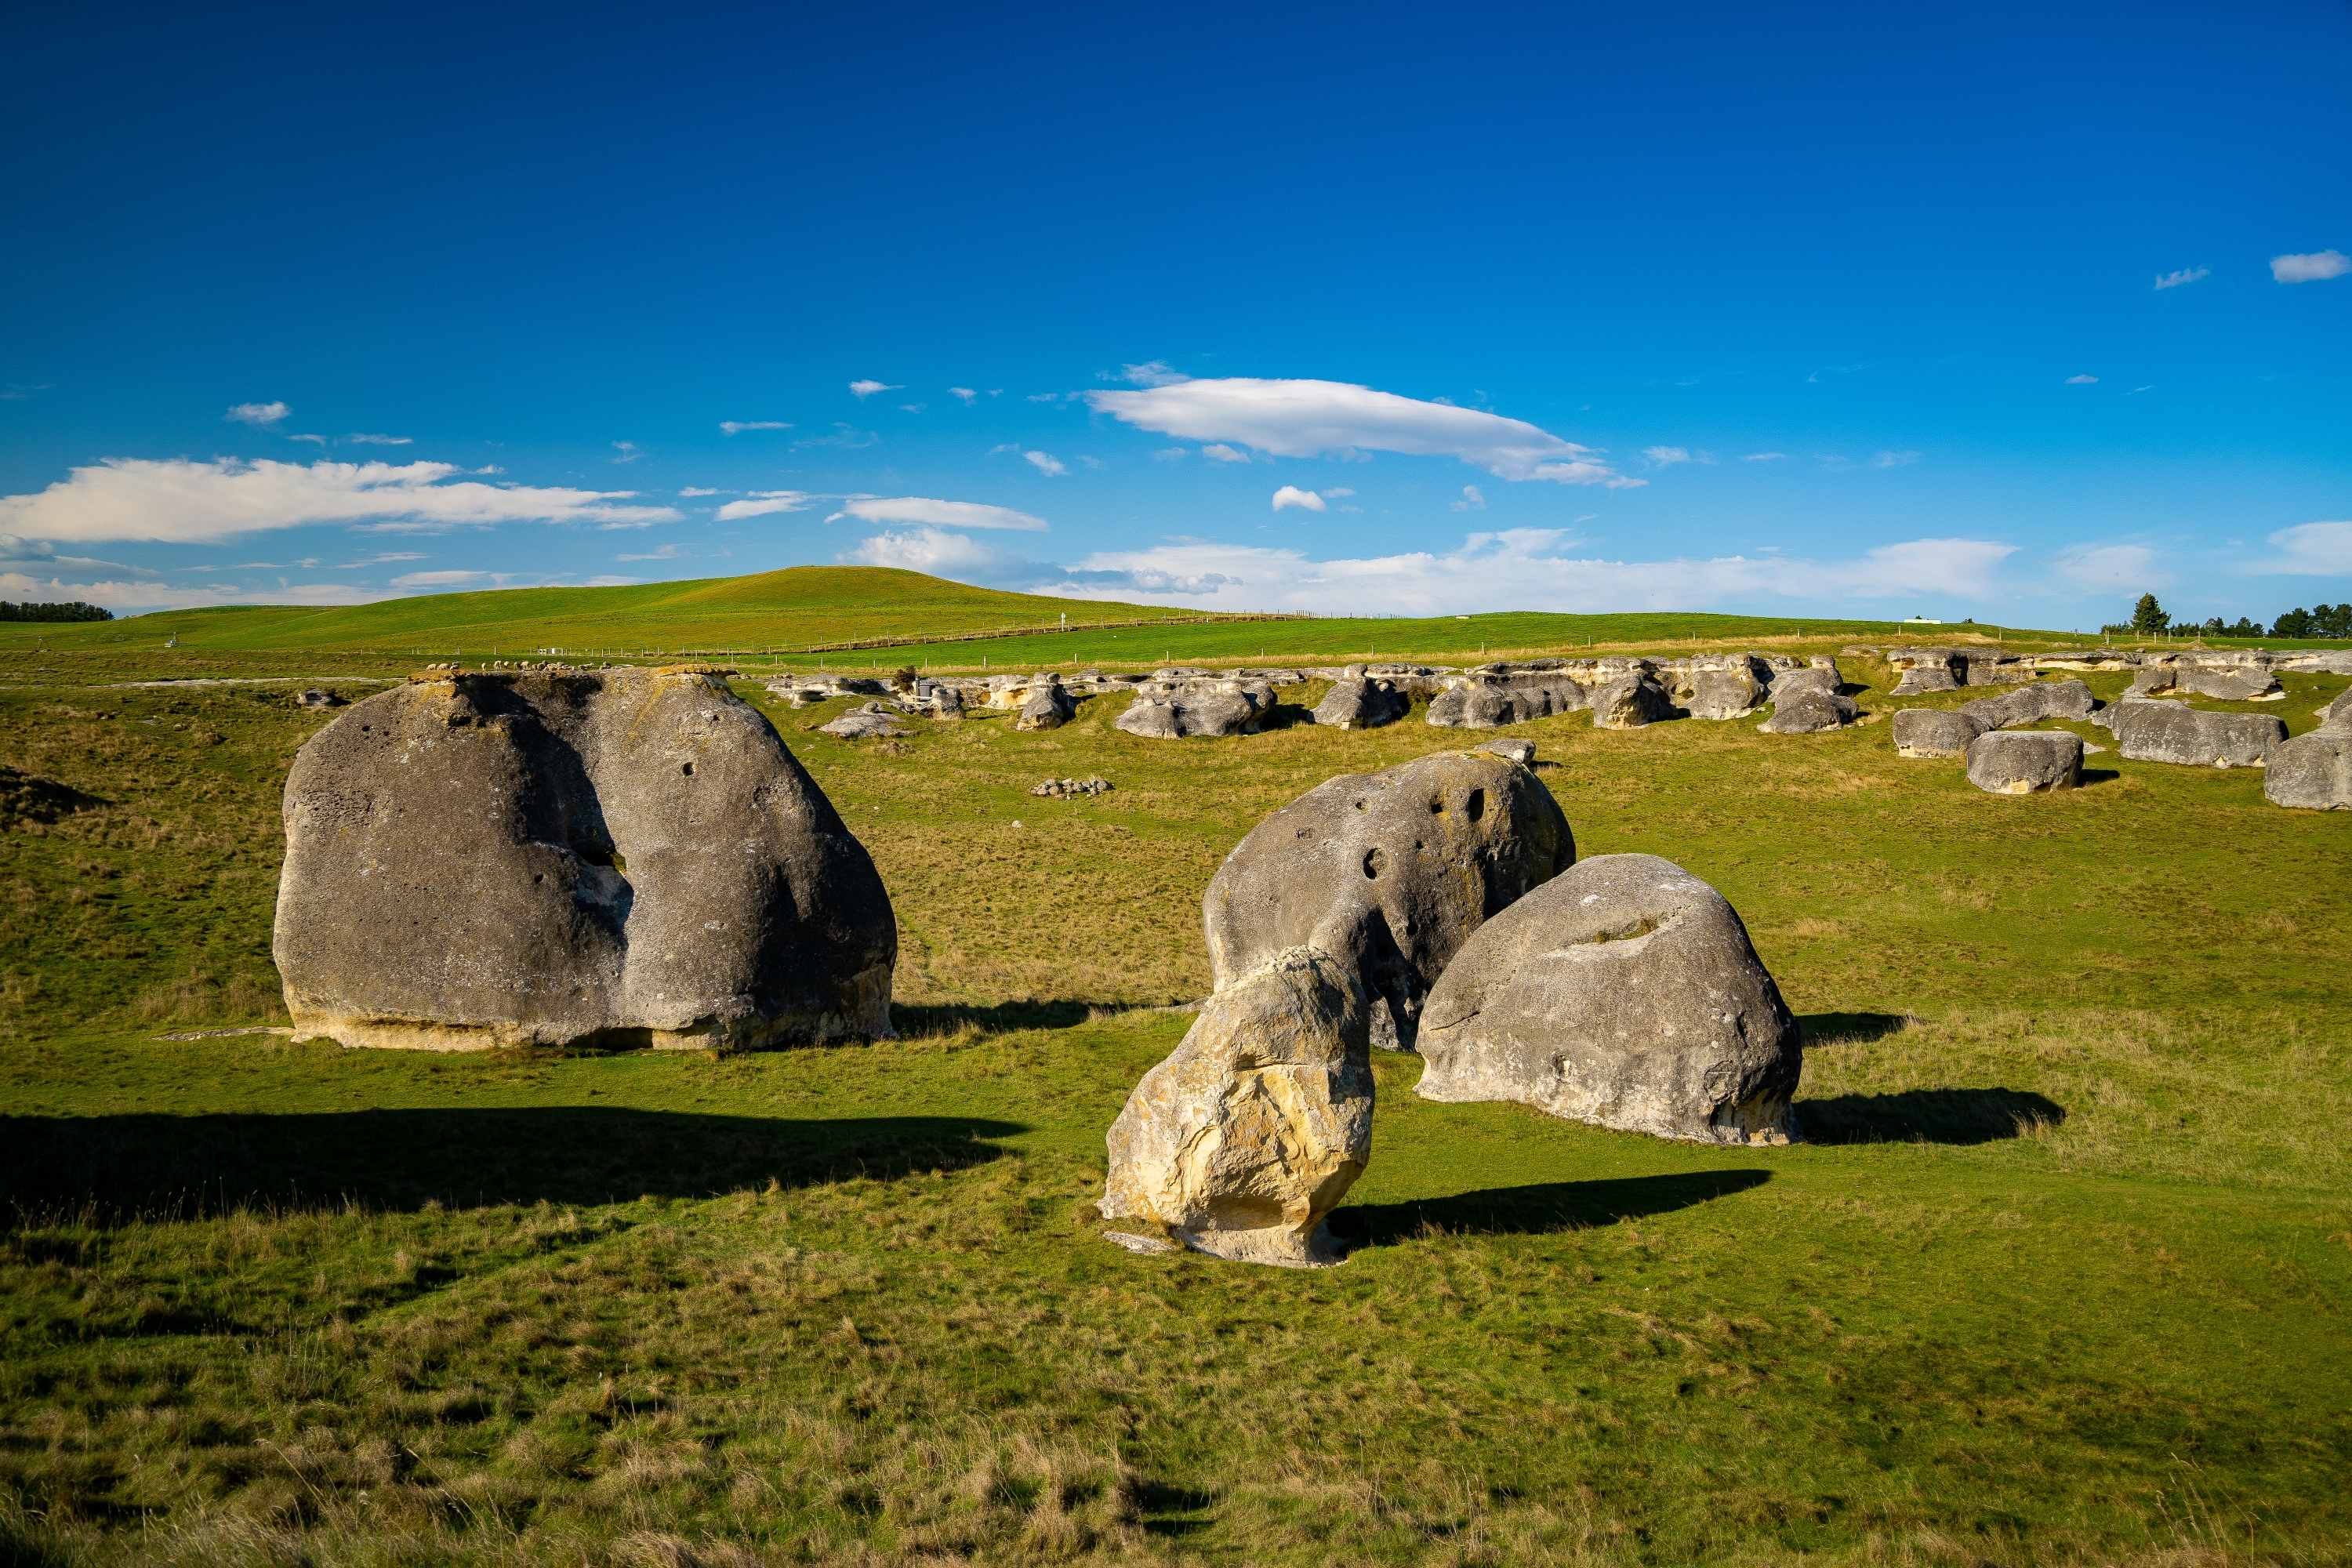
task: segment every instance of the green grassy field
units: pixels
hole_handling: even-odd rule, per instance
[[[101,803],[44,823],[0,789],[0,1563],[2312,1563],[2352,1557],[2352,1015],[2340,936],[2352,918],[2352,814],[2285,813],[2262,801],[2260,775],[2092,758],[2085,789],[2046,798],[1983,796],[1949,763],[1893,757],[1884,666],[1844,661],[1875,721],[1816,738],[1692,721],[1601,732],[1580,714],[1523,727],[1586,855],[1636,848],[1678,860],[1733,900],[1808,1031],[1801,1146],[1702,1149],[1411,1095],[1416,1059],[1381,1058],[1373,1161],[1338,1221],[1363,1247],[1341,1268],[1305,1274],[1125,1253],[1097,1239],[1104,1128],[1208,984],[1198,901],[1215,864],[1256,819],[1317,782],[1459,743],[1420,720],[1354,734],[1291,722],[1228,742],[1151,742],[1118,733],[1112,698],[1048,735],[989,718],[923,728],[898,755],[812,732],[835,710],[762,707],[876,855],[902,921],[898,1042],[743,1057],[370,1054],[254,1035],[161,1038],[282,1021],[268,947],[285,767],[320,723],[274,685],[130,686],[160,676],[325,679],[354,697],[408,666],[332,647],[176,650],[16,636],[0,644],[0,760]],[[2299,733],[2343,679],[2289,676],[2277,712]],[[1118,787],[1093,800],[1029,797],[1038,778],[1095,773]]]

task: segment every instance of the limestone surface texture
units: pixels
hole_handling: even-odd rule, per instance
[[[2265,763],[2264,795],[2275,805],[2317,810],[2352,810],[2352,725],[2329,724],[2275,746],[2269,753]]]
[[[1403,685],[1394,678],[1368,676],[1360,666],[1350,666],[1313,710],[1315,723],[1344,730],[1360,730],[1386,725],[1404,717],[1410,710],[1412,700]]]
[[[2016,728],[2050,719],[2088,720],[2098,706],[2087,685],[2077,678],[2057,681],[2027,683],[1996,696],[1979,699],[1962,704],[1958,711],[1979,720],[1988,731]]]
[[[1014,724],[1015,731],[1048,731],[1061,727],[1076,715],[1076,700],[1056,675],[1042,674],[1034,679],[1028,694],[1020,706]]]
[[[1859,716],[1859,708],[1851,698],[1817,689],[1801,689],[1783,697],[1779,680],[1774,681],[1774,710],[1771,716],[1757,727],[1761,732],[1774,734],[1813,733],[1836,729],[1853,722]]]
[[[1591,697],[1594,728],[1629,730],[1676,716],[1672,696],[1655,677],[1645,671],[1629,674],[1595,689]]]
[[[887,894],[867,854],[766,721],[710,672],[614,670],[532,675],[435,674],[353,703],[297,753],[284,795],[285,852],[273,946],[297,1035],[365,1046],[455,1050],[521,1046],[754,1047],[889,1034],[888,1006],[898,934]]]
[[[2262,764],[2272,749],[2286,739],[2284,723],[2273,715],[2207,711],[2174,702],[2154,700],[2117,704],[2114,727],[2121,754],[2126,759],[2224,768]]]
[[[1893,721],[1893,740],[1897,755],[1907,758],[1956,758],[1965,756],[1970,743],[1986,731],[1985,722],[1964,710],[1899,710]]]
[[[1514,1100],[1564,1118],[1669,1138],[1714,1143],[1786,1142],[1801,1136],[1791,1105],[1802,1067],[1800,1029],[1730,904],[1705,882],[1660,857],[1623,853],[1584,859],[1483,924],[1447,967],[1423,1010],[1419,1039],[1427,1065],[1416,1092],[1434,1101]]]
[[[2079,783],[2083,742],[2071,731],[1987,731],[1969,744],[1967,751],[1967,775],[1971,784],[1987,793],[2008,795],[2039,794],[2074,788]]]
[[[1252,680],[1187,677],[1138,686],[1134,700],[1114,723],[1118,730],[1145,738],[1175,739],[1200,736],[1220,737],[1256,732],[1276,703],[1272,688]]]
[[[1457,679],[1431,700],[1425,721],[1433,726],[1476,729],[1496,728],[1582,710],[1591,705],[1588,687],[1563,668],[1536,669],[1499,666],[1473,671]]]
[[[1370,1000],[1374,1044],[1412,1049],[1422,1004],[1447,963],[1478,925],[1575,862],[1574,840],[1559,807],[1531,771],[1498,755],[1448,752],[1433,754],[1377,773],[1335,777],[1267,816],[1226,857],[1203,896],[1203,922],[1214,984],[1220,992],[1294,946],[1312,946],[1341,960],[1360,977]]]
[[[1108,1174],[1099,1210],[1105,1217],[1156,1223],[1190,1247],[1224,1258],[1308,1268],[1343,1260],[1325,1222],[1370,1159],[1373,1103],[1366,995],[1350,964],[1310,947],[1280,951],[1210,997],[1177,1049],[1142,1078],[1108,1133]]]
[[[1482,742],[1472,750],[1476,752],[1496,754],[1524,766],[1533,765],[1538,750],[1533,742],[1523,739],[1505,738]]]
[[[848,739],[887,738],[903,736],[911,732],[900,723],[897,712],[877,701],[868,701],[856,708],[846,710],[819,728],[820,732]]]

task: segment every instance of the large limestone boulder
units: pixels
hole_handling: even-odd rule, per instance
[[[1722,721],[1748,716],[1765,701],[1770,669],[1765,659],[1751,654],[1700,655],[1660,667],[1661,684],[1668,684],[1676,704],[1692,718]]]
[[[1998,696],[1975,700],[1962,705],[1958,711],[1972,717],[1989,730],[2017,728],[2049,719],[2088,720],[2098,707],[2086,684],[2078,679],[2023,685]]]
[[[1139,737],[1171,739],[1202,736],[1220,737],[1257,732],[1276,703],[1272,689],[1252,681],[1202,677],[1148,683],[1139,688],[1131,706],[1114,722],[1117,729]]]
[[[1499,756],[1449,752],[1433,754],[1375,774],[1335,777],[1266,817],[1231,852],[1212,879],[1202,904],[1213,981],[1220,991],[1293,946],[1310,945],[1339,957],[1360,977],[1371,1000],[1375,1045],[1410,1049],[1423,999],[1463,942],[1479,924],[1575,861],[1574,841],[1559,806],[1532,772]]]
[[[1987,731],[1982,721],[1964,710],[1900,710],[1893,719],[1893,737],[1897,756],[1908,758],[1955,758],[1966,755],[1969,744]]]
[[[1374,1089],[1369,1057],[1367,1000],[1353,967],[1330,954],[1303,946],[1277,952],[1210,997],[1177,1049],[1142,1078],[1108,1134],[1109,1173],[1098,1208],[1106,1218],[1140,1220],[1164,1226],[1182,1243],[1218,1258],[1308,1268],[1343,1260],[1324,1222],[1369,1163]]]
[[[519,1046],[767,1046],[887,1035],[897,931],[888,898],[868,856],[766,721],[710,672],[628,670],[545,675],[434,675],[354,703],[300,748],[284,794],[285,853],[273,945],[297,1034],[356,1045],[461,1049]]]
[[[1370,678],[1361,666],[1349,666],[1313,711],[1315,723],[1344,730],[1359,730],[1382,726],[1402,718],[1410,711],[1411,698],[1395,678]]]
[[[1048,731],[1061,727],[1076,716],[1076,705],[1075,699],[1057,675],[1047,673],[1035,677],[1018,711],[1014,725],[1017,731]]]
[[[1564,668],[1517,668],[1506,665],[1474,670],[1451,679],[1448,687],[1431,700],[1425,721],[1433,726],[1479,729],[1496,728],[1585,709],[1591,705],[1588,688]]]
[[[2072,731],[1987,731],[1970,743],[1967,751],[1969,782],[1984,792],[2009,795],[2042,793],[2075,788],[2079,781],[2083,742]]]
[[[2322,728],[2352,728],[2352,688],[2348,688],[2340,693],[2329,703],[2315,711],[2322,721]]]
[[[2328,725],[2275,746],[2266,757],[2264,796],[2276,805],[2316,810],[2352,809],[2352,725]]]
[[[1773,688],[1774,712],[1758,728],[1760,732],[1774,734],[1813,733],[1836,729],[1854,722],[1859,718],[1859,707],[1852,699],[1817,686],[1801,687],[1790,692],[1783,691],[1782,679],[1776,679]]]
[[[1802,1066],[1800,1030],[1731,905],[1702,880],[1659,857],[1618,853],[1582,861],[1489,920],[1465,944],[1433,991],[1421,1018],[1421,1049],[1428,1063],[1416,1092],[1434,1101],[1516,1100],[1557,1116],[1669,1138],[1719,1143],[1786,1142],[1801,1135],[1791,1105]]]
[[[1593,689],[1591,698],[1594,727],[1626,731],[1675,716],[1676,711],[1670,692],[1652,675],[1645,671],[1627,674]]]
[[[1896,648],[1887,651],[1887,662],[1900,676],[1890,694],[1897,697],[1958,689],[1965,666],[1961,656],[1956,650],[1946,648]]]
[[[2167,700],[2118,703],[2114,727],[2121,755],[2126,759],[2225,768],[2262,764],[2271,750],[2287,738],[2284,723],[2274,715],[2206,711]]]
[[[846,710],[830,721],[818,727],[819,732],[848,739],[890,738],[903,736],[910,732],[898,721],[898,713],[877,701],[868,701],[854,709]]]

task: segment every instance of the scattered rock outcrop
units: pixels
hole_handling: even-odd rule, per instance
[[[1591,704],[1589,687],[1565,668],[1564,661],[1552,660],[1528,666],[1496,664],[1455,676],[1430,703],[1425,721],[1433,726],[1479,729],[1501,727],[1589,708]]]
[[[847,739],[889,738],[907,735],[911,732],[900,723],[897,712],[877,701],[868,701],[856,708],[845,711],[817,729],[819,732]]]
[[[1135,700],[1115,722],[1115,728],[1140,737],[1171,739],[1198,736],[1227,736],[1257,732],[1276,703],[1272,688],[1248,679],[1187,676],[1183,678],[1151,681],[1137,687]]]
[[[1097,776],[1083,780],[1061,779],[1046,779],[1028,791],[1032,796],[1055,797],[1084,795],[1092,796],[1108,793],[1115,787],[1109,781]]]
[[[1189,1247],[1221,1258],[1294,1267],[1324,1266],[1345,1258],[1324,1222],[1369,1163],[1373,1107],[1367,998],[1352,966],[1328,953],[1303,946],[1275,952],[1213,994],[1176,1050],[1142,1078],[1107,1135],[1109,1172],[1099,1210],[1105,1217],[1156,1223]]]
[[[1988,731],[1972,742],[1967,749],[1967,775],[1971,784],[1987,793],[2021,795],[2072,789],[2079,783],[2083,742],[2072,731]]]
[[[1962,704],[1958,711],[1969,715],[1989,730],[2018,728],[2048,719],[2088,720],[2098,707],[2086,684],[2078,679],[2047,682],[2034,681],[1994,697],[1979,699]]]
[[[1838,692],[1817,686],[1801,688],[1784,695],[1777,679],[1773,690],[1774,710],[1771,716],[1757,727],[1762,733],[1798,734],[1820,732],[1850,725],[1859,718],[1859,707],[1853,700]]]
[[[1969,744],[1987,731],[1984,722],[1963,710],[1933,710],[1913,709],[1898,710],[1893,720],[1893,738],[1897,755],[1907,758],[1956,758],[1965,756]]]
[[[1671,695],[1649,671],[1631,672],[1595,689],[1591,697],[1594,728],[1630,730],[1677,715]]]
[[[1076,715],[1076,701],[1056,674],[1042,673],[1036,677],[1018,711],[1013,728],[1025,731],[1048,731],[1059,728]]]
[[[1498,756],[1442,752],[1377,773],[1335,777],[1266,817],[1230,853],[1213,879],[1202,903],[1213,980],[1221,991],[1288,948],[1311,946],[1338,957],[1360,977],[1371,1002],[1374,1044],[1412,1049],[1422,1001],[1463,942],[1481,923],[1575,861],[1574,843],[1561,809],[1533,773]]]
[[[2036,660],[1996,647],[1901,647],[1887,649],[1885,658],[1900,677],[1890,695],[1902,696],[1956,689],[1963,686],[1987,686],[2034,679]]]
[[[2253,651],[2200,650],[2162,654],[2142,654],[2136,668],[2132,694],[2137,696],[2197,695],[2222,700],[2271,700],[2285,695],[2272,673],[2272,656]]]
[[[1521,739],[1506,738],[1483,742],[1473,748],[1474,752],[1499,755],[1523,766],[1531,766],[1535,761],[1537,750],[1533,742]]]
[[[1362,666],[1348,666],[1313,711],[1315,723],[1348,731],[1379,727],[1403,718],[1410,710],[1412,699],[1401,682],[1395,678],[1369,676]]]
[[[2286,739],[2285,726],[2275,715],[2216,712],[2193,709],[2178,702],[2148,700],[2116,704],[2114,728],[2121,755],[2126,759],[2224,768],[2262,764],[2272,749]]]
[[[1746,717],[1769,700],[1766,693],[1772,672],[1758,655],[1695,656],[1691,659],[1676,661],[1671,674],[1673,697],[1690,717],[1722,721]]]
[[[1801,1136],[1791,1105],[1802,1068],[1800,1029],[1727,900],[1700,879],[1659,857],[1622,853],[1585,859],[1496,914],[1469,938],[1432,992],[1421,1019],[1421,1050],[1429,1062],[1416,1092],[1434,1101],[1515,1100],[1563,1118],[1669,1138],[1717,1143],[1785,1142]]]
[[[708,670],[499,675],[435,673],[352,704],[298,752],[283,799],[286,845],[273,947],[297,1035],[362,1046],[461,1049],[531,1045],[763,1047],[854,1037],[886,1037],[898,931],[887,895],[866,853],[767,721]]]

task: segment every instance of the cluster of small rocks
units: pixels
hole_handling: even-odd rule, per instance
[[[1082,795],[1094,796],[1110,792],[1115,786],[1108,780],[1096,776],[1081,780],[1049,778],[1032,787],[1028,793],[1034,796],[1056,797]]]

